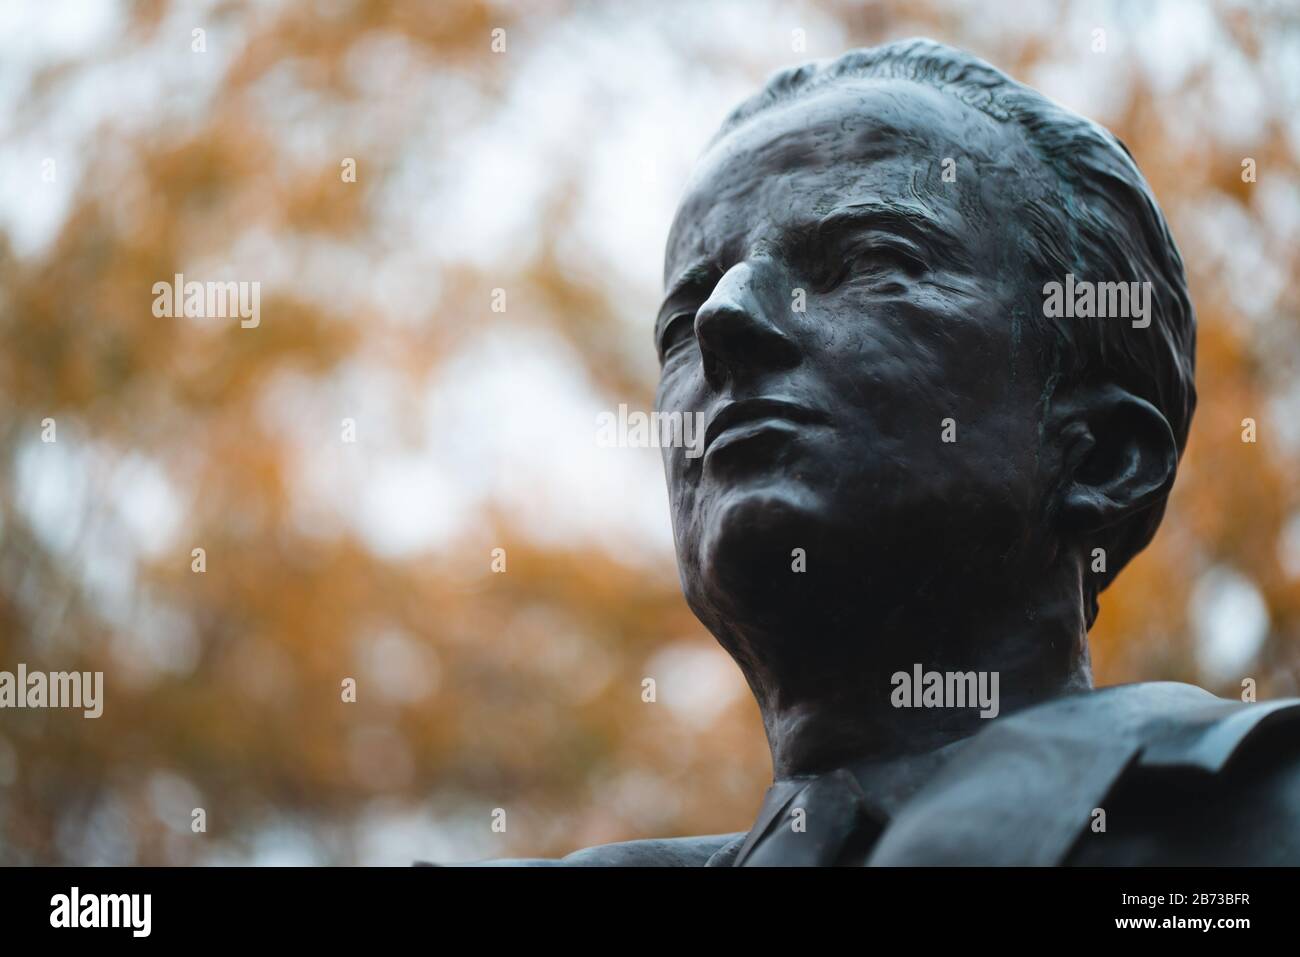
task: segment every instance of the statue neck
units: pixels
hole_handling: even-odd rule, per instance
[[[997,717],[1092,686],[1080,578],[1076,573],[1061,584],[995,602],[986,590],[979,595],[950,596],[892,610],[889,614],[852,616],[862,627],[837,630],[825,621],[804,620],[797,629],[769,635],[753,629],[731,635],[727,644],[746,651],[737,657],[760,706],[777,779],[847,767],[886,766],[931,752],[976,733]],[[976,699],[959,708],[954,694],[974,690]],[[935,673],[944,681],[936,695]],[[919,667],[921,687],[915,687]]]

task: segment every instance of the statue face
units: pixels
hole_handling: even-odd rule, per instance
[[[1042,518],[1053,475],[1039,433],[1045,378],[1033,307],[1042,300],[1022,258],[1017,200],[1029,177],[1047,177],[1012,124],[1001,124],[944,93],[909,81],[844,81],[754,115],[713,146],[697,168],[676,216],[666,255],[666,296],[654,330],[663,365],[655,404],[661,412],[702,412],[708,424],[701,458],[674,447],[664,453],[680,570],[690,606],[722,641],[736,623],[771,625],[774,632],[855,613],[890,614],[908,601],[1009,578],[1018,562],[1040,561],[1028,542]]]

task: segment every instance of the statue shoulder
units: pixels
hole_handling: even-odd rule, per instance
[[[1211,722],[1194,722],[1151,745],[1120,779],[1098,808],[1104,815],[1081,834],[1069,857],[1069,863],[1083,865],[1235,865],[1300,866],[1300,700],[1235,706]]]
[[[1281,827],[1293,827],[1297,798],[1287,798],[1300,730],[1300,700],[1288,700],[1254,704],[1220,698],[1192,685],[1160,682],[1109,687],[1067,696],[1002,717],[964,743],[959,751],[897,814],[868,859],[874,865],[984,864],[1049,866],[1064,863],[1174,863],[1175,853],[1221,859],[1225,852],[1195,833],[1216,815],[1232,815],[1237,830],[1223,826],[1221,841],[1228,841],[1252,823],[1236,793],[1253,783],[1262,788],[1250,806],[1254,815],[1271,814]],[[1285,842],[1273,854],[1290,854]],[[1268,829],[1257,815],[1253,827]]]
[[[466,866],[629,867],[681,867],[704,866],[714,854],[744,839],[745,832],[736,833],[659,839],[647,839],[605,844],[582,849],[559,859],[529,858],[488,860]]]

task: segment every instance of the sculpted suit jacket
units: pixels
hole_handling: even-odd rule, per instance
[[[495,865],[553,866],[1086,865],[1300,865],[1300,698],[1250,704],[1216,697],[1193,685],[1160,682],[1117,686],[1064,697],[1006,716],[949,749],[951,757],[922,784],[895,801],[870,801],[847,769],[777,782],[768,790],[754,826],[746,833],[619,843],[588,848],[558,860],[526,859],[486,862]]]

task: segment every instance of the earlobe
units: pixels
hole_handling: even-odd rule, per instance
[[[1063,446],[1060,515],[1067,527],[1088,532],[1106,528],[1165,500],[1173,483],[1178,463],[1178,447],[1170,425],[1164,415],[1149,402],[1115,385],[1077,391],[1058,413]]]

